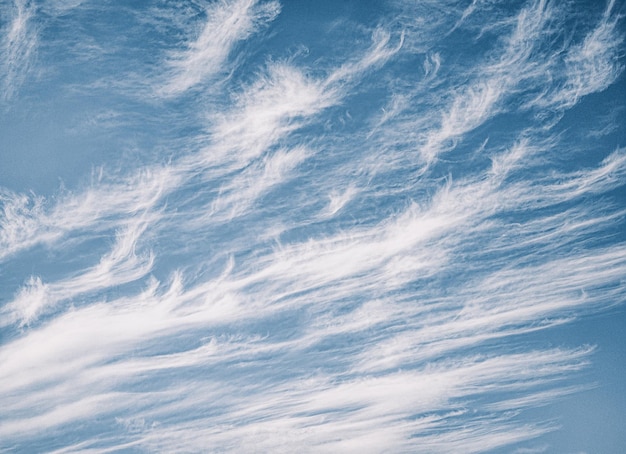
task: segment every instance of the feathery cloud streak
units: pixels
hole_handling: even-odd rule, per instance
[[[37,46],[37,34],[31,20],[34,14],[34,6],[28,0],[16,0],[12,6],[2,5],[3,18],[8,21],[2,24],[3,28],[2,45],[0,53],[3,68],[2,75],[2,98],[4,102],[10,100],[23,82],[30,67],[32,58]]]
[[[207,19],[199,36],[188,44],[186,50],[175,53],[168,62],[171,67],[171,76],[160,92],[169,96],[179,95],[201,83],[206,83],[217,71],[222,71],[230,53],[237,43],[246,39],[260,26],[273,20],[280,11],[280,5],[276,2],[266,2],[260,3],[254,0],[241,0],[237,1],[222,1],[209,4],[206,11]]]
[[[474,2],[428,1],[417,6],[398,1],[375,7],[370,20],[355,13],[328,22],[322,6],[304,27],[297,4],[240,0],[201,3],[195,21],[181,20],[178,33],[150,29],[160,22],[144,17],[132,25],[167,46],[129,65],[132,78],[109,86],[113,72],[94,82],[87,73],[73,81],[55,80],[61,89],[78,91],[81,84],[116,98],[109,108],[121,121],[103,126],[132,137],[138,124],[123,122],[129,108],[150,113],[145,125],[154,138],[154,149],[128,149],[122,163],[112,158],[78,185],[50,194],[27,193],[8,187],[0,189],[0,277],[4,287],[0,302],[0,448],[20,452],[190,451],[313,451],[484,452],[503,448],[525,453],[544,449],[559,424],[539,411],[591,389],[581,370],[594,370],[594,339],[553,337],[559,330],[623,303],[626,293],[626,244],[622,233],[626,208],[620,198],[626,173],[626,150],[617,116],[579,120],[576,109],[603,109],[604,96],[622,85],[623,23],[613,2],[589,15],[583,6],[536,1],[515,5]],[[17,75],[33,70],[54,74],[54,45],[40,46],[41,62],[24,50],[30,36],[47,36],[52,19],[78,25],[88,16],[89,2],[68,2],[39,11],[27,3],[15,4],[22,37],[3,27],[4,40],[15,49],[2,77],[18,88]],[[12,91],[10,109],[37,101],[35,80]],[[102,56],[113,28],[103,27],[94,38]],[[167,12],[157,3],[129,17]],[[596,128],[608,131],[601,137],[586,133]],[[123,52],[118,39],[109,54]]]

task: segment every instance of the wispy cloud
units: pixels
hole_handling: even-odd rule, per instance
[[[34,23],[35,7],[33,3],[27,0],[16,0],[12,6],[4,5],[1,10],[8,23],[2,24],[2,41],[0,55],[2,62],[2,73],[3,77],[2,92],[2,98],[5,102],[13,97],[22,84],[30,68],[38,43],[37,29]]]
[[[565,54],[562,85],[557,91],[546,94],[538,101],[539,105],[552,105],[562,109],[573,106],[584,96],[606,89],[619,75],[623,70],[623,65],[620,61],[620,48],[623,43],[624,35],[618,28],[618,17],[612,13],[616,2],[610,1],[599,23],[586,35],[582,41],[571,46]]]
[[[535,336],[625,302],[626,246],[620,234],[626,210],[616,196],[626,176],[626,148],[600,139],[622,129],[613,115],[592,124],[616,124],[600,137],[585,133],[573,140],[559,120],[585,96],[613,87],[621,73],[622,25],[613,4],[562,41],[570,6],[534,0],[516,9],[487,2],[423,2],[416,6],[396,1],[377,10],[380,16],[339,60],[277,52],[249,62],[245,43],[253,38],[273,43],[288,27],[277,16],[291,11],[275,2],[238,0],[203,3],[195,32],[187,24],[156,60],[164,63],[157,78],[153,61],[135,64],[141,87],[150,86],[151,96],[133,93],[129,83],[109,87],[152,115],[155,150],[93,170],[89,183],[45,196],[0,188],[0,263],[6,288],[0,296],[0,449],[27,450],[34,446],[50,452],[167,451],[313,451],[482,452],[506,447],[517,453],[550,451],[542,437],[558,427],[532,411],[589,388],[579,371],[592,366],[595,348],[583,337],[568,344],[543,342]],[[14,7],[24,26],[20,47],[31,43],[31,4]],[[32,55],[22,50],[11,65],[24,69]],[[108,128],[133,135],[123,116]],[[160,135],[159,127],[181,132],[175,141]],[[58,3],[59,13],[80,2]],[[353,37],[333,29],[349,43]],[[259,32],[272,26],[270,38]]]
[[[391,415],[427,414],[434,411],[452,411],[457,406],[441,404],[478,392],[486,386],[512,390],[540,386],[545,378],[579,368],[590,350],[541,352],[476,360],[470,356],[421,371],[420,366],[488,340],[547,328],[579,306],[590,306],[605,301],[607,286],[615,285],[626,270],[623,250],[600,251],[586,256],[568,257],[536,267],[520,264],[501,271],[488,271],[486,277],[458,288],[455,297],[436,302],[437,296],[426,291],[403,298],[406,303],[389,301],[350,309],[353,296],[387,290],[404,272],[410,280],[436,274],[437,260],[411,266],[411,255],[427,256],[429,247],[440,252],[442,245],[432,240],[453,241],[447,249],[454,250],[455,236],[471,240],[471,230],[482,231],[476,217],[490,204],[488,196],[502,197],[488,181],[453,184],[435,197],[433,207],[421,213],[413,208],[395,221],[352,236],[318,240],[281,249],[247,268],[233,269],[219,278],[185,288],[177,277],[163,294],[155,284],[142,293],[105,304],[93,304],[62,316],[4,347],[5,374],[2,389],[23,390],[46,383],[47,400],[61,398],[50,413],[41,407],[41,416],[28,423],[51,427],[69,423],[97,411],[107,413],[127,408],[128,398],[116,393],[113,384],[144,373],[237,361],[253,361],[260,355],[269,355],[266,360],[282,362],[290,352],[312,353],[330,337],[362,335],[376,326],[376,332],[390,334],[356,349],[359,353],[341,367],[347,384],[338,386],[324,380],[311,390],[312,383],[302,382],[303,389],[274,389],[275,402],[264,392],[258,408],[250,400],[230,417],[238,419],[264,419],[268,431],[294,431],[302,437],[288,440],[287,446],[314,445],[339,434],[353,442],[327,445],[328,449],[348,449],[377,440],[381,447],[393,443],[391,434],[374,430]],[[276,336],[221,340],[213,336],[204,346],[129,360],[123,358],[129,349],[161,349],[159,339],[179,335],[197,327],[266,319],[304,304],[311,305],[311,315],[320,319],[299,335],[280,341]],[[192,450],[207,442],[235,450],[258,443],[271,449],[281,446],[256,437],[262,427],[257,423],[224,433],[204,432],[188,441]],[[459,438],[423,437],[425,450],[449,450],[463,439],[477,437],[472,452],[513,442],[519,438],[504,435],[497,443],[491,435],[470,432]],[[150,421],[196,404],[205,387],[182,388],[170,405],[140,417]],[[215,423],[211,420],[195,420],[189,428],[151,428],[141,443],[180,443],[179,434]],[[485,203],[459,214],[460,200],[474,198],[477,190]],[[408,434],[420,428],[411,424],[395,434],[400,447]],[[5,435],[29,432],[28,426],[6,424]],[[79,393],[67,401],[65,387],[88,390],[91,397]],[[317,438],[306,437],[304,430],[312,424],[319,426]],[[358,379],[364,371],[384,373],[377,379]],[[346,301],[347,315],[327,318]],[[11,413],[30,404],[22,400],[6,407]],[[76,289],[76,280],[57,283],[56,288]],[[519,190],[507,201],[527,205]],[[334,415],[332,407],[362,409]],[[282,412],[303,414],[295,419],[278,417]],[[228,395],[226,384],[217,377],[222,396]],[[39,339],[57,339],[43,350]],[[522,439],[542,433],[544,429],[531,429]],[[573,198],[581,196],[576,185],[567,193]],[[331,412],[317,423],[312,414]],[[393,329],[393,325],[404,319],[404,330]],[[410,367],[406,373],[394,372],[401,366]],[[150,397],[138,395],[135,405]],[[523,381],[522,370],[531,375]],[[45,367],[45,376],[35,371]],[[248,391],[259,398],[258,390]],[[590,178],[597,185],[602,179]],[[425,304],[407,303],[417,300]]]
[[[207,18],[198,36],[187,44],[186,49],[173,54],[169,61],[170,71],[169,78],[160,91],[163,95],[170,96],[181,94],[197,86],[211,81],[211,77],[224,70],[224,63],[237,43],[246,39],[260,26],[273,20],[280,11],[280,5],[276,2],[258,2],[254,0],[241,0],[231,1],[221,0],[207,5],[206,14]]]
[[[59,302],[70,300],[88,293],[120,285],[137,280],[145,276],[150,272],[153,260],[149,253],[142,257],[136,254],[136,245],[139,238],[147,226],[147,220],[139,218],[130,222],[124,230],[117,233],[115,243],[110,252],[104,255],[96,266],[86,270],[81,274],[53,284],[43,284],[40,278],[31,277],[26,287],[21,290],[15,300],[6,305],[4,309],[9,312],[8,319],[12,321],[17,319],[21,325],[32,323],[45,311],[55,307]]]
[[[180,177],[174,169],[159,167],[141,169],[136,173],[122,178],[105,181],[96,175],[95,184],[84,191],[76,193],[67,192],[52,200],[47,200],[42,197],[14,193],[6,190],[0,195],[2,203],[2,215],[0,219],[0,242],[1,246],[0,260],[4,260],[19,251],[41,243],[50,244],[62,240],[67,233],[92,229],[97,223],[99,230],[107,230],[122,224],[129,218],[152,210],[160,200],[161,196],[177,186]]]

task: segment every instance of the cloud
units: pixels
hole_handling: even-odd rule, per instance
[[[564,67],[561,73],[558,90],[543,95],[542,99],[536,100],[538,104],[545,107],[552,106],[561,109],[572,107],[583,97],[590,94],[603,91],[617,79],[624,69],[619,59],[620,48],[623,42],[623,33],[619,32],[617,16],[613,15],[614,1],[610,1],[599,23],[586,35],[582,41],[571,46],[567,51],[563,59]]]
[[[98,264],[78,275],[53,284],[43,284],[39,277],[31,277],[26,287],[22,288],[14,300],[6,305],[3,312],[9,312],[7,318],[12,321],[16,320],[22,325],[29,324],[33,322],[44,312],[53,308],[65,300],[72,300],[79,296],[134,281],[146,276],[152,268],[153,258],[150,254],[145,254],[142,258],[135,255],[136,243],[148,224],[144,219],[132,220],[123,231],[118,231],[115,243],[110,252],[102,256]]]
[[[0,406],[0,449],[43,447],[50,452],[163,451],[312,451],[483,452],[500,448],[522,453],[550,451],[543,437],[560,423],[546,420],[541,409],[590,387],[581,371],[592,370],[595,349],[588,337],[549,343],[555,329],[625,302],[626,246],[620,233],[626,211],[619,197],[626,171],[626,148],[587,134],[572,139],[571,127],[553,120],[588,95],[616,85],[623,42],[612,3],[596,22],[589,18],[561,42],[572,6],[534,0],[512,10],[487,1],[380,5],[358,36],[336,28],[329,40],[344,39],[327,59],[283,52],[304,35],[282,35],[297,15],[276,3],[242,0],[202,3],[195,34],[187,23],[168,38],[169,53],[156,79],[153,59],[137,61],[137,79],[155,91],[144,99],[123,83],[108,88],[126,99],[106,112],[137,109],[136,118],[148,115],[152,141],[121,163],[112,158],[86,184],[42,195],[0,188],[0,278],[7,288],[0,296]],[[132,137],[137,131],[121,114],[107,128]],[[245,43],[261,38],[271,51],[252,60]],[[60,14],[78,2],[57,2],[47,8]],[[32,27],[29,4],[22,4],[23,24]],[[608,121],[592,119],[593,125],[577,125],[586,132]],[[136,26],[148,33],[154,22],[147,18]],[[254,35],[265,26],[271,36]],[[312,42],[329,46],[322,35]],[[98,39],[106,46],[107,28]]]
[[[97,225],[100,230],[106,230],[124,224],[124,220],[135,216],[139,213],[149,212],[155,208],[163,195],[177,186],[180,176],[175,169],[155,166],[145,168],[125,177],[104,181],[102,175],[98,177],[94,185],[81,192],[74,193],[69,191],[52,200],[47,200],[40,196],[30,196],[5,190],[0,194],[3,210],[0,219],[0,242],[2,249],[0,260],[6,259],[17,252],[41,243],[50,244],[60,241],[65,235],[90,229]]]
[[[16,0],[11,7],[3,7],[3,12],[9,19],[8,23],[3,26],[3,35],[0,50],[0,59],[2,60],[3,88],[3,93],[2,97],[5,102],[11,99],[23,83],[26,76],[32,64],[32,60],[38,44],[38,34],[34,23],[35,8],[33,4],[26,0]]]
[[[500,160],[493,178],[500,184],[486,180],[452,183],[435,196],[429,209],[411,208],[392,221],[362,232],[292,244],[243,267],[227,269],[220,277],[186,287],[179,276],[164,288],[156,282],[141,293],[103,303],[93,303],[59,316],[3,347],[3,389],[26,394],[39,401],[47,395],[37,418],[4,426],[5,437],[29,433],[29,424],[55,428],[95,413],[110,414],[153,400],[152,393],[121,397],[114,384],[171,369],[187,370],[250,361],[252,368],[260,355],[280,363],[294,353],[311,354],[329,338],[392,330],[378,341],[369,340],[340,362],[344,384],[334,384],[335,374],[292,383],[280,379],[262,393],[254,387],[228,405],[235,420],[265,420],[266,429],[256,423],[224,431],[206,431],[215,421],[195,419],[191,426],[167,427],[150,423],[141,431],[141,445],[181,443],[180,435],[190,430],[201,432],[186,441],[191,451],[207,443],[233,450],[258,444],[276,450],[282,445],[263,433],[291,433],[282,446],[323,446],[331,450],[348,450],[366,443],[403,446],[409,434],[420,430],[420,420],[401,429],[393,422],[411,415],[458,410],[455,401],[492,388],[518,392],[541,386],[557,375],[583,367],[591,349],[567,352],[562,350],[484,357],[462,354],[469,348],[489,340],[548,328],[579,306],[603,304],[610,286],[620,293],[619,281],[626,267],[624,250],[616,249],[566,257],[535,266],[521,262],[456,287],[454,298],[437,302],[427,289],[397,301],[388,298],[354,306],[354,296],[389,291],[411,280],[429,278],[448,261],[398,265],[408,280],[388,281],[398,270],[388,272],[385,264],[416,255],[427,258],[429,249],[454,251],[460,246],[455,236],[471,241],[473,230],[479,235],[486,228],[479,219],[492,215],[493,197],[509,210],[512,202],[524,206],[542,192],[542,186],[534,186],[533,196],[524,197],[515,184],[509,197],[500,186],[505,167],[512,172],[522,144]],[[160,341],[202,328],[226,326],[234,321],[256,323],[309,304],[314,322],[298,335],[280,341],[277,334],[260,337],[225,338],[211,337],[204,345],[167,353]],[[474,439],[469,449],[475,452],[536,436],[547,429],[535,428],[515,435],[505,431],[500,439],[475,427],[456,436],[422,436],[424,450],[451,450],[463,440]],[[147,422],[196,407],[206,385],[195,384],[167,391],[166,406],[136,413]],[[113,261],[128,259],[134,240],[143,228],[140,223],[132,238],[124,235],[109,256]],[[75,280],[55,283],[51,288],[84,291],[78,284],[92,278],[98,267]],[[9,414],[30,407],[31,399],[6,402]],[[223,399],[231,396],[219,374],[214,379]],[[162,352],[127,359],[127,352],[145,349]],[[504,404],[493,403],[492,408],[523,406],[526,398]],[[576,185],[564,185],[570,198],[581,197]],[[484,202],[473,207],[461,204],[467,198]],[[519,238],[542,234],[536,226]],[[345,441],[328,443],[340,433]],[[603,180],[593,177],[589,189]],[[402,319],[406,328],[392,329]],[[576,173],[569,178],[580,181],[582,174]],[[445,417],[434,426],[450,423]],[[317,427],[309,436],[305,427]],[[330,316],[340,308],[344,315]],[[430,361],[460,355],[457,359]],[[279,416],[296,412],[300,417]],[[397,372],[398,367],[408,367],[407,372]],[[586,174],[607,173],[592,169]],[[315,423],[320,412],[327,416]],[[67,388],[75,391],[68,400]],[[543,197],[552,198],[550,188]]]
[[[307,150],[300,148],[293,150],[279,150],[270,156],[266,156],[262,161],[252,165],[230,181],[227,185],[220,188],[219,195],[212,203],[211,212],[208,216],[215,219],[221,211],[228,210],[225,220],[229,221],[238,215],[248,211],[256,200],[277,185],[284,182],[289,178],[289,174],[307,157]]]
[[[245,0],[229,1],[221,0],[207,5],[206,14],[207,18],[202,30],[195,40],[189,42],[185,50],[174,52],[168,62],[171,69],[168,80],[160,90],[161,94],[167,96],[179,95],[193,88],[206,83],[224,68],[224,63],[237,43],[246,39],[259,27],[272,21],[280,11],[280,5],[276,2],[258,2],[254,0]]]
[[[419,151],[426,163],[430,163],[441,153],[454,148],[457,142],[462,136],[478,127],[501,110],[501,103],[515,92],[520,84],[545,70],[534,58],[535,49],[550,31],[548,27],[549,21],[554,12],[544,0],[531,3],[520,11],[500,54],[491,61],[480,65],[472,83],[465,86],[453,95],[449,107],[444,111],[438,128],[428,131],[419,145]]]

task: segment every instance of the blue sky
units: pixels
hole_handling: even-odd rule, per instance
[[[383,1],[181,1],[1,0],[0,15],[0,452],[229,452],[620,453],[626,446],[626,360],[623,347],[626,343],[626,152],[625,3],[618,1],[387,0]]]

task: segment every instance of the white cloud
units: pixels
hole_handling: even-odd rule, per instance
[[[618,17],[612,13],[615,1],[610,1],[600,21],[592,31],[587,34],[581,42],[570,47],[564,57],[564,66],[557,90],[544,94],[541,99],[536,101],[541,107],[562,109],[569,108],[579,102],[580,98],[590,94],[603,91],[616,80],[623,70],[623,66],[619,60],[620,47],[623,43],[623,37],[618,28]]]
[[[16,320],[22,325],[34,322],[40,315],[48,310],[53,309],[61,302],[65,300],[73,300],[77,297],[103,289],[121,285],[141,278],[151,271],[154,258],[148,253],[143,256],[137,256],[135,250],[138,239],[147,226],[147,221],[144,219],[132,220],[125,229],[117,233],[115,243],[110,252],[102,256],[98,264],[86,270],[82,274],[51,284],[43,284],[40,278],[31,277],[26,287],[22,288],[14,300],[6,305],[3,312],[9,312],[5,317],[10,324]]]
[[[357,43],[340,64],[268,56],[251,77],[224,79],[225,93],[204,108],[204,130],[189,128],[161,164],[146,162],[118,173],[96,172],[88,186],[46,197],[0,190],[0,259],[18,288],[1,304],[0,380],[2,415],[0,437],[14,447],[82,427],[108,426],[101,434],[88,430],[49,448],[58,452],[102,452],[128,449],[201,452],[208,446],[223,451],[422,452],[480,452],[508,447],[521,453],[551,449],[514,446],[556,429],[523,413],[585,389],[575,378],[593,359],[594,347],[553,348],[516,341],[625,301],[626,245],[618,238],[599,243],[610,229],[619,229],[626,211],[612,196],[626,176],[626,150],[587,142],[589,161],[572,161],[566,134],[531,114],[546,109],[564,110],[615,82],[620,41],[611,3],[597,27],[565,51],[560,84],[546,84],[545,71],[559,67],[549,58],[561,52],[547,45],[561,32],[563,6],[543,1],[530,2],[510,18],[501,12],[484,28],[473,22],[495,6],[476,1],[444,11],[432,1],[414,7],[439,9],[425,29],[438,28],[444,38],[457,31],[498,36],[469,63],[454,63],[447,48],[415,43],[422,15],[403,33],[375,25],[371,43]],[[198,103],[183,108],[172,98],[208,86],[218,74],[239,70],[237,46],[278,15],[279,4],[242,0],[211,2],[196,38],[181,43],[166,65],[159,94],[170,99],[146,100],[152,108],[182,109],[159,118],[177,122],[187,114],[198,115]],[[458,151],[461,141],[502,112],[524,117],[502,140],[480,137],[462,159],[437,167],[445,152]],[[56,269],[37,273],[11,266],[32,256]],[[345,113],[354,96],[363,112]],[[153,67],[145,68],[146,80],[153,81]],[[596,83],[584,78],[597,69]],[[59,10],[77,2],[60,2]]]
[[[3,35],[0,50],[0,58],[2,62],[3,83],[2,88],[2,97],[4,101],[10,100],[22,84],[31,66],[33,57],[38,44],[38,35],[33,21],[35,6],[26,0],[16,0],[11,7],[2,7],[3,14],[10,18],[8,23],[3,31]]]
[[[161,94],[168,96],[180,95],[190,89],[209,82],[213,76],[223,70],[226,60],[237,43],[246,39],[260,26],[273,20],[280,11],[280,5],[276,2],[258,2],[254,0],[220,0],[210,4],[206,10],[207,19],[201,31],[195,40],[190,42],[185,50],[173,54],[169,62],[171,69],[168,82],[160,89]]]

